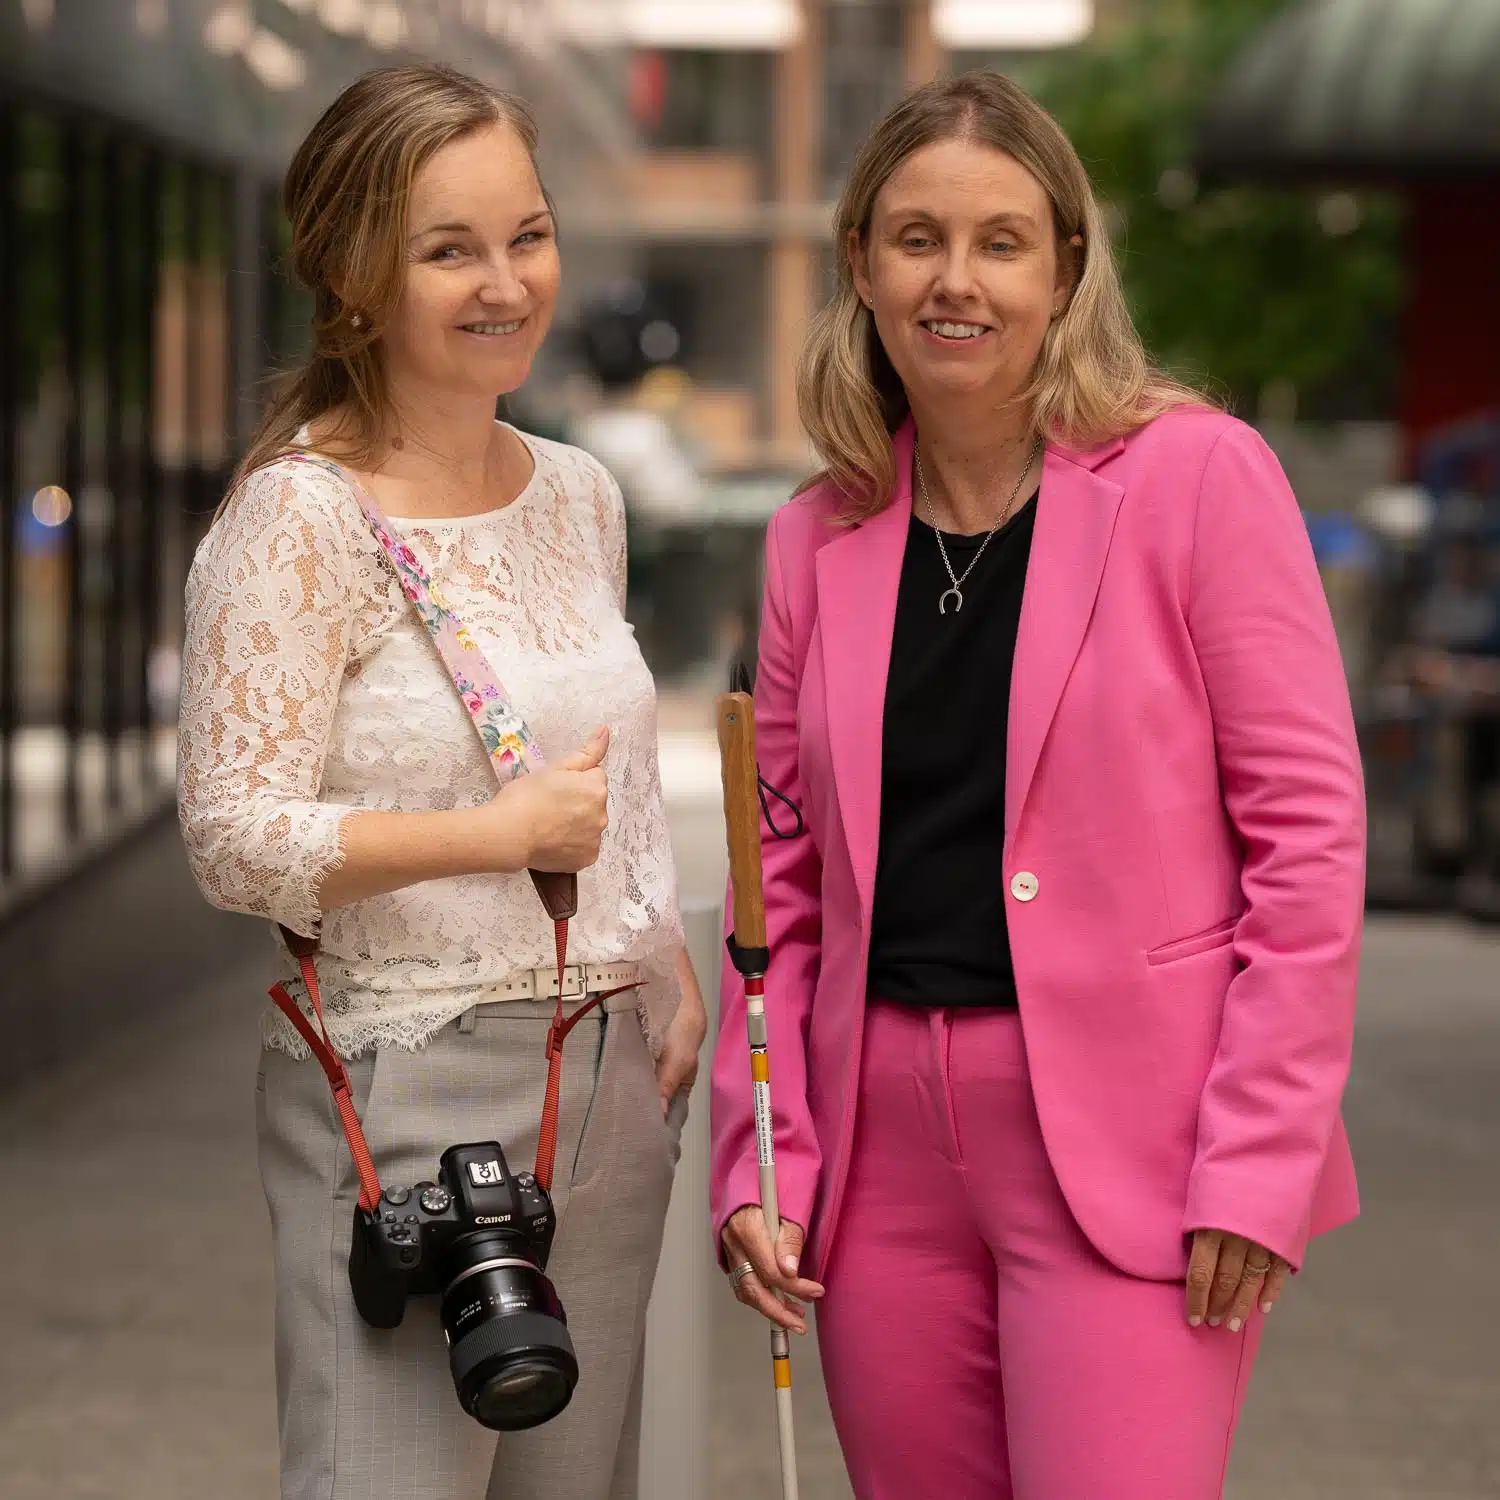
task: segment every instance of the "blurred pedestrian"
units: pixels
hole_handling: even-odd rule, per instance
[[[535,124],[521,102],[447,69],[404,68],[366,75],[337,99],[300,147],[285,180],[294,269],[314,295],[313,354],[277,393],[189,577],[181,723],[180,818],[193,870],[211,902],[279,923],[299,950],[317,940],[316,978],[381,1180],[395,1188],[435,1177],[440,1153],[456,1143],[499,1141],[514,1172],[528,1168],[537,1145],[556,991],[554,929],[526,871],[581,872],[566,994],[626,989],[590,1012],[564,1048],[555,1199],[559,1228],[549,1264],[582,1371],[571,1405],[550,1423],[500,1439],[461,1410],[433,1302],[415,1304],[395,1331],[367,1327],[353,1307],[347,1265],[357,1182],[323,1074],[283,1016],[268,1012],[258,1089],[260,1162],[274,1230],[282,1495],[292,1500],[531,1500],[635,1497],[644,1326],[685,1106],[706,1021],[683,941],[657,758],[654,685],[623,616],[624,518],[618,486],[594,458],[495,421],[496,398],[523,382],[551,319],[559,288],[558,228],[535,167]],[[427,628],[440,611],[508,686],[508,718],[491,693],[451,678]],[[529,734],[550,753],[549,765],[496,786],[494,759],[525,752]],[[403,593],[420,567],[432,584],[419,612]],[[306,1005],[291,956],[281,955],[287,984]]]
[[[1231,1436],[1268,1309],[1316,1235],[1358,1212],[1339,1104],[1350,1056],[1363,897],[1362,775],[1337,643],[1297,502],[1259,435],[1149,366],[1129,320],[1100,212],[1077,154],[1053,120],[1011,81],[985,71],[918,89],[878,124],[856,159],[837,216],[838,288],[813,327],[798,378],[802,415],[826,466],[771,523],[756,699],[761,773],[802,808],[806,834],[763,840],[771,964],[767,982],[783,1236],[773,1255],[756,1205],[756,1145],[743,1047],[722,1047],[713,1075],[713,1214],[738,1299],[797,1329],[812,1298],[831,1407],[859,1500],[942,1495],[948,1500],[1202,1500],[1220,1493]],[[721,1022],[727,1039],[743,1033],[743,987],[726,967]]]

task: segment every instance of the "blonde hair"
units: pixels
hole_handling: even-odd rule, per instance
[[[300,428],[336,410],[342,416],[338,456],[359,467],[372,461],[391,432],[389,401],[379,339],[401,297],[405,279],[407,214],[412,185],[419,170],[437,151],[458,138],[496,124],[513,129],[535,164],[538,139],[536,121],[525,102],[448,67],[408,66],[369,71],[344,90],[319,119],[296,152],[284,178],[282,202],[291,227],[290,270],[313,295],[312,350],[305,362],[278,378],[262,418],[235,473],[230,493],[249,475],[292,447]]]
[[[864,518],[888,505],[896,484],[890,437],[909,412],[905,391],[854,283],[849,247],[851,236],[866,241],[878,192],[901,164],[917,150],[943,140],[960,139],[1002,150],[1034,175],[1050,199],[1058,251],[1072,261],[1073,284],[1067,306],[1045,334],[1030,385],[1017,399],[1031,407],[1038,430],[1056,441],[1083,448],[1132,432],[1165,411],[1183,405],[1213,406],[1213,401],[1151,366],[1130,318],[1104,222],[1085,169],[1063,129],[1033,98],[1011,80],[990,70],[977,70],[912,91],[875,126],[855,159],[837,208],[834,236],[838,286],[813,321],[796,371],[799,416],[824,465],[802,488],[829,480],[843,496],[847,520]]]

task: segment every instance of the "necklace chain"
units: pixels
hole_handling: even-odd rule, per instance
[[[955,613],[961,611],[964,602],[962,587],[993,538],[1010,517],[1016,501],[1043,445],[1040,436],[1034,442],[1025,465],[1001,514],[987,534],[962,575],[955,575],[928,493],[921,465],[919,444],[914,445],[914,465],[919,490],[926,518],[933,529],[944,566],[952,586],[941,594],[939,600],[939,614],[946,614],[949,597],[955,599]]]

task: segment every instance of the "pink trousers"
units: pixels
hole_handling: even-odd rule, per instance
[[[1051,1169],[1035,1113],[1019,1019],[1012,1011],[918,1011],[872,1000],[865,1032],[856,1128],[838,1232],[816,1318],[829,1401],[857,1500],[1210,1500],[1221,1495],[1231,1439],[1261,1332],[1259,1312],[1240,1334],[1186,1323],[1183,1286],[1130,1278],[1100,1257],[1075,1224]]]

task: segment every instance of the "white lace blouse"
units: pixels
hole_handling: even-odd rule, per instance
[[[376,1046],[416,1047],[474,1003],[486,985],[556,961],[551,925],[527,875],[475,875],[428,881],[319,914],[318,884],[340,862],[340,824],[351,809],[438,810],[479,806],[496,792],[495,775],[430,637],[405,598],[346,481],[320,466],[279,461],[243,484],[199,548],[187,581],[177,803],[190,865],[205,896],[217,906],[263,917],[321,941],[316,967],[332,1041],[345,1057]],[[658,762],[655,687],[622,610],[625,578],[624,513],[618,486],[598,462],[576,448],[522,435],[535,459],[534,477],[509,507],[455,520],[390,521],[424,560],[434,586],[471,632],[548,756],[555,761],[584,743],[594,726],[609,724],[609,825],[597,864],[580,875],[580,910],[570,929],[570,962],[643,961],[653,976],[642,992],[642,1020],[654,1047],[677,1002],[675,963],[683,938]],[[303,1056],[306,1045],[269,1005],[263,1026],[266,1043]],[[297,966],[278,942],[289,981]]]

